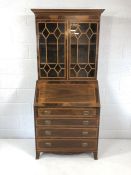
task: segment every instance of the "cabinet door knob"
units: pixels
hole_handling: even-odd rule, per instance
[[[51,120],[46,120],[44,121],[45,125],[51,125]]]
[[[89,111],[84,111],[83,114],[85,115],[89,115]]]
[[[83,123],[83,125],[88,125],[89,123],[89,121],[88,120],[84,120]]]
[[[45,146],[50,147],[52,146],[52,143],[50,142],[45,142]]]
[[[83,136],[87,136],[88,135],[88,131],[83,131],[82,134]]]
[[[88,147],[88,143],[87,142],[83,142],[82,145],[82,147]]]
[[[47,130],[44,131],[46,132],[44,132],[46,136],[50,136],[51,135],[51,131]]]

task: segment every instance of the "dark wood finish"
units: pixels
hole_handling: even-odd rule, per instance
[[[32,9],[35,15],[36,21],[37,51],[38,79],[36,83],[36,87],[34,105],[35,134],[36,148],[36,158],[38,160],[41,152],[54,153],[70,153],[93,152],[95,161],[98,158],[98,145],[99,129],[100,107],[99,90],[97,78],[98,53],[99,39],[100,17],[101,13],[105,10],[101,9]]]
[[[81,127],[83,128],[92,127],[96,128],[94,127],[98,127],[98,119],[96,118],[76,118],[72,119],[72,117],[68,118],[63,118],[59,117],[59,118],[54,117],[56,118],[52,117],[54,118],[44,117],[46,118],[42,118],[36,119],[36,124],[38,127],[41,126],[39,127],[44,126],[50,126],[55,128],[55,127],[59,128],[57,127],[67,127],[67,128],[71,126],[71,127],[76,128],[74,127],[78,128]]]
[[[68,152],[66,151],[73,152],[71,151],[76,152],[78,149],[81,152],[86,150],[87,152],[91,150],[93,151],[97,150],[96,149],[97,142],[96,139],[56,139],[52,138],[54,139],[38,139],[37,142],[37,146],[39,151],[44,150],[45,148],[45,152],[50,150],[58,152],[60,149],[61,151],[59,152]]]
[[[97,128],[78,128],[80,129],[76,128],[65,128],[67,127],[60,128],[44,127],[40,128],[37,128],[36,133],[37,138],[44,138],[42,137],[46,138],[50,137],[51,138],[62,138],[60,137],[65,138],[97,138]]]
[[[72,115],[74,116],[75,114],[75,118],[77,116],[78,118],[81,114],[83,117],[83,115],[87,117],[96,117],[98,112],[97,109],[98,108],[82,108],[84,109],[73,108],[69,109],[71,108],[63,108],[65,109],[60,108],[54,109],[56,108],[39,108],[38,111],[38,117],[42,117],[46,115],[47,116],[55,116],[53,115],[60,117],[65,116]]]
[[[37,90],[38,96],[37,100],[35,104],[36,106],[40,106],[44,107],[44,104],[55,105],[58,107],[98,107],[100,106],[99,102],[98,91],[97,92],[98,87],[97,82],[93,82],[89,84],[74,84],[76,83],[70,84],[71,83],[65,84],[64,82],[60,84],[56,84],[55,82],[54,84],[47,82],[49,83],[43,83],[42,81],[38,81],[36,86]],[[94,109],[91,108],[91,109],[86,109],[82,111],[81,111],[83,116],[85,114],[83,113],[87,110],[89,111],[89,114],[95,113]],[[41,112],[47,111],[53,113],[55,109],[51,111],[52,110],[41,109]],[[62,111],[62,114],[67,112],[71,114],[70,112],[66,111]],[[60,112],[56,110],[56,114]],[[72,110],[73,114],[75,111]],[[40,108],[38,111],[39,111],[40,114]]]

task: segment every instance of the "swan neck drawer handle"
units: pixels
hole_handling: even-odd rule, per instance
[[[45,146],[50,147],[52,146],[52,143],[50,142],[45,142]]]
[[[82,134],[83,136],[87,136],[88,135],[88,131],[83,131]]]
[[[45,125],[50,125],[51,124],[51,120],[46,120],[44,121]]]
[[[47,110],[46,111],[45,109],[44,114],[47,115],[51,114],[51,111]]]
[[[85,115],[89,115],[89,111],[84,111],[83,114]]]
[[[89,121],[88,120],[84,120],[83,123],[83,125],[88,125],[89,123]]]
[[[47,136],[51,136],[51,131],[47,130],[45,130],[45,135]]]
[[[83,142],[82,145],[82,147],[88,147],[88,143],[87,142]]]

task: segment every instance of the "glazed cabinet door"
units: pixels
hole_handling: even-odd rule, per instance
[[[88,21],[80,22],[76,22],[70,21],[69,24],[69,51],[70,49],[69,56],[69,79],[77,79],[81,80],[89,78],[94,78],[96,77],[97,67],[97,56],[98,38],[98,22],[86,22]]]
[[[58,21],[50,20],[46,20],[42,21],[42,20],[39,22],[37,22],[37,30],[38,50],[38,68],[40,79],[64,79],[66,78],[66,51],[66,34],[65,36],[66,30],[66,22],[57,20]]]

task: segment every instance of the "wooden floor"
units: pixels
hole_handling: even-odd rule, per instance
[[[88,175],[86,174],[95,175],[117,175],[115,174],[124,175],[131,175],[131,140],[109,139],[101,139],[99,142],[99,160],[94,160],[91,154],[90,154],[67,155],[44,154],[43,154],[39,160],[35,160],[35,156],[34,141],[33,139],[0,139],[0,174],[3,175],[30,175],[28,174],[35,175],[81,175]]]

